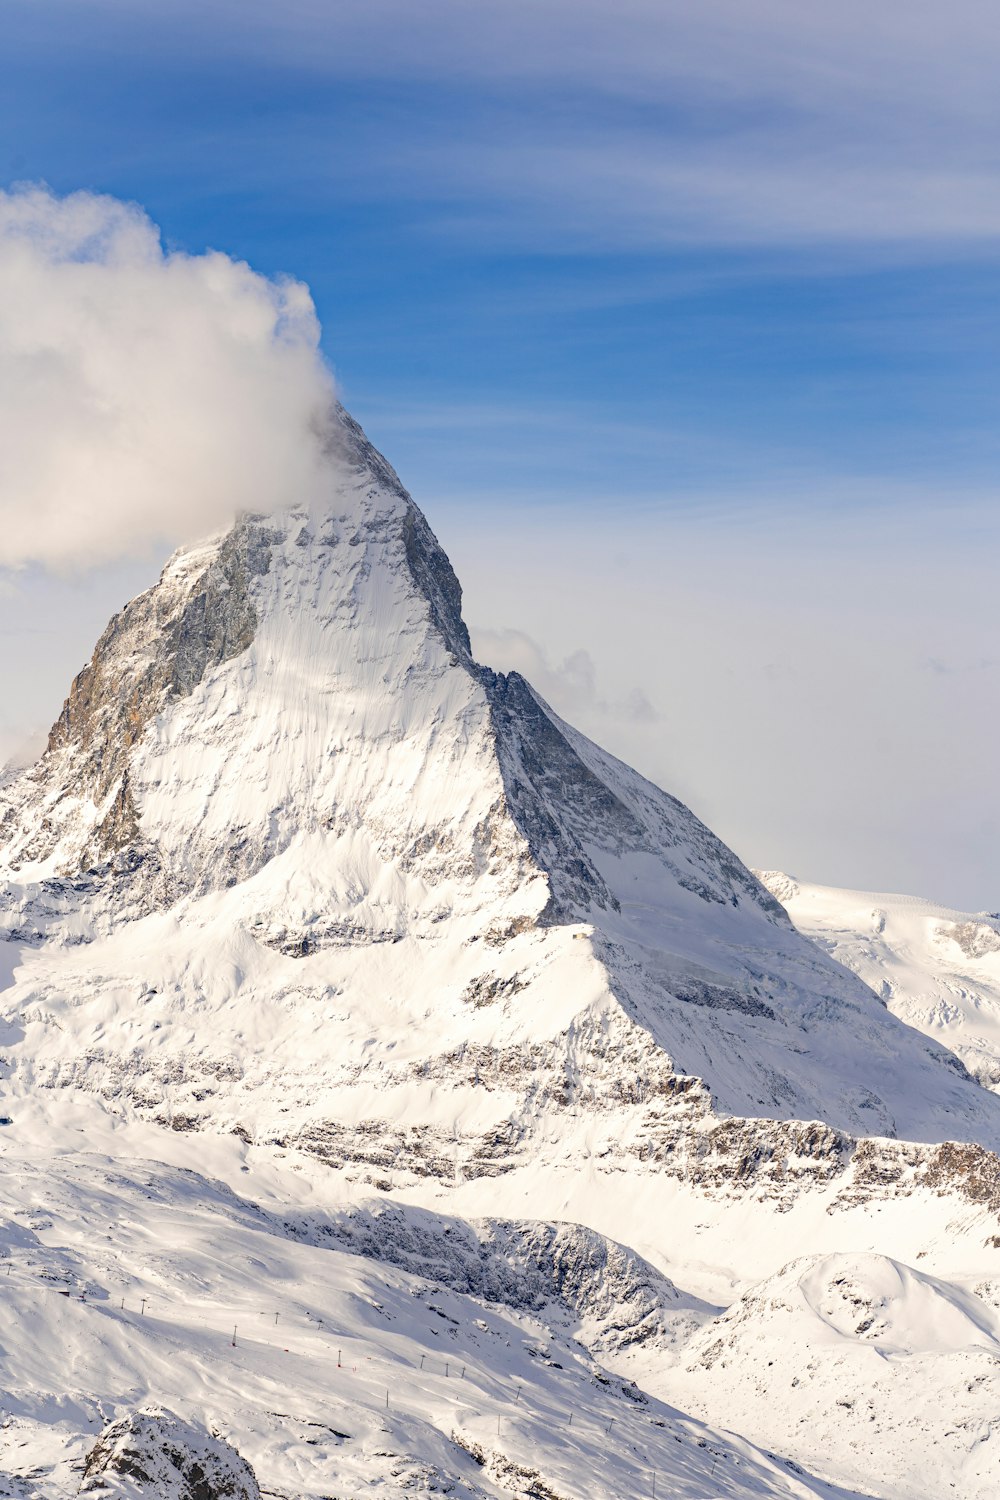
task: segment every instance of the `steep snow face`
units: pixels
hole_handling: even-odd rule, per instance
[[[685,1371],[675,1373],[671,1388],[703,1415],[714,1413],[768,1442],[791,1441],[797,1455],[818,1469],[901,1500],[955,1491],[970,1500],[990,1500],[995,1494],[1000,1451],[996,1414],[1000,1393],[1000,1281],[980,1279],[973,1285],[938,1280],[879,1254],[833,1254],[796,1261],[740,1297],[719,1320],[703,1328],[685,1350]]]
[[[377,905],[379,878],[396,875],[392,906],[400,905],[408,857],[448,850],[450,829],[471,824],[486,862],[490,833],[478,826],[502,790],[486,746],[482,694],[471,670],[453,670],[469,648],[457,608],[458,587],[449,566],[405,492],[369,468],[348,469],[340,457],[330,512],[318,518],[294,509],[268,520],[246,516],[231,533],[172,559],[159,584],[113,619],[54,725],[45,759],[6,790],[5,860],[21,882],[61,876],[111,876],[133,915],[137,890],[153,908],[167,906],[182,896],[231,887],[291,850],[288,867],[310,866],[316,853],[334,850],[337,881]]]
[[[1000,918],[997,914],[965,913],[906,896],[844,890],[807,883],[777,872],[760,872],[761,880],[786,909],[797,927],[857,974],[881,997],[892,1013],[912,1027],[951,1049],[984,1087],[1000,1091]]]
[[[410,496],[345,413],[331,427],[330,502],[322,514],[296,509],[241,520],[230,533],[175,556],[158,584],[116,616],[75,684],[40,764],[0,787],[1,914],[21,962],[5,995],[11,1092],[66,1085],[91,1089],[180,1129],[213,1126],[265,1140],[292,1140],[326,1157],[448,1180],[507,1172],[540,1147],[557,1160],[638,1161],[646,1172],[728,1150],[728,1175],[779,1154],[800,1155],[801,1141],[704,1137],[718,1112],[774,1120],[821,1120],[849,1134],[1000,1142],[1000,1101],[976,1087],[953,1055],[897,1023],[866,987],[799,934],[755,877],[684,807],[562,723],[519,676],[499,677],[471,662],[456,577]],[[837,1139],[828,1155],[850,1156],[853,1143]]]

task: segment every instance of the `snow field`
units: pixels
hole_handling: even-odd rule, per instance
[[[392,1488],[428,1495],[451,1483],[453,1494],[647,1497],[654,1491],[701,1500],[711,1497],[832,1495],[836,1492],[624,1385],[568,1336],[508,1307],[487,1306],[384,1264],[285,1236],[274,1221],[215,1181],[146,1160],[124,1168],[120,1159],[86,1155],[47,1170],[42,1154],[3,1162],[3,1191],[10,1218],[3,1230],[8,1270],[0,1269],[0,1340],[4,1414],[0,1451],[10,1479],[29,1482],[40,1497],[66,1494],[67,1475],[77,1473],[92,1435],[114,1416],[152,1399],[225,1436],[252,1464],[264,1491],[283,1496],[355,1495]]]
[[[900,1500],[916,1500],[953,1491],[970,1500],[990,1500],[996,1493],[1000,1459],[1000,1278],[967,1286],[945,1283],[881,1255],[832,1254],[798,1261],[744,1293],[717,1322],[703,1328],[685,1348],[683,1365],[670,1377],[671,1394],[710,1419],[723,1408],[739,1428],[756,1432],[765,1442],[791,1438],[797,1455],[809,1466]]]

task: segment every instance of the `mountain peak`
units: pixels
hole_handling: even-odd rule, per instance
[[[783,910],[738,858],[685,807],[564,723],[519,674],[500,675],[473,663],[452,566],[398,477],[346,413],[337,412],[327,438],[331,495],[322,512],[299,506],[240,518],[228,532],[174,556],[155,585],[113,618],[71,691],[40,763],[0,788],[1,919],[8,939],[32,945],[21,986],[60,1015],[55,1052],[43,1045],[25,1075],[60,1078],[66,1066],[99,1092],[127,1087],[142,1110],[256,1134],[289,1130],[319,1151],[344,1150],[344,1120],[368,1111],[370,1148],[385,1155],[404,1115],[411,1122],[411,1166],[440,1164],[462,1117],[464,1171],[510,1170],[540,1131],[570,1144],[582,1116],[653,1161],[722,1113],[776,1120],[819,1120],[850,1134],[1000,1141],[1000,1100],[979,1090],[953,1055],[900,1026],[867,988],[794,930]]]

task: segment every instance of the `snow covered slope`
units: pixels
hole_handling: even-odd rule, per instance
[[[1000,916],[994,913],[964,913],[906,896],[844,890],[806,883],[777,872],[760,872],[760,879],[784,906],[797,926],[858,975],[884,1000],[890,1011],[911,1026],[952,1050],[984,1086],[1000,1090]]]
[[[851,1500],[851,1495],[647,1395],[601,1366],[577,1338],[572,1295],[558,1291],[588,1264],[565,1247],[547,1302],[539,1278],[494,1243],[481,1262],[492,1283],[458,1290],[437,1277],[450,1264],[478,1264],[467,1243],[453,1256],[442,1224],[438,1249],[424,1264],[402,1265],[403,1247],[428,1233],[427,1217],[356,1201],[347,1212],[253,1198],[264,1184],[241,1142],[162,1137],[171,1164],[138,1154],[130,1163],[85,1146],[59,1155],[45,1142],[8,1151],[0,1165],[4,1218],[0,1226],[0,1494],[45,1500],[100,1493],[155,1500],[256,1500],[255,1487],[280,1500],[395,1494],[529,1500],[644,1500],[653,1493],[689,1500]],[[158,1146],[149,1127],[125,1133],[135,1153]],[[314,1163],[318,1194],[328,1195],[332,1175]],[[196,1464],[211,1488],[185,1487]]]
[[[702,1330],[686,1349],[686,1371],[671,1383],[701,1413],[726,1413],[726,1420],[768,1442],[791,1443],[798,1457],[861,1485],[874,1483],[902,1500],[954,1492],[969,1500],[988,1500],[996,1494],[1000,1463],[1000,1278],[965,1284],[941,1281],[880,1254],[830,1254],[793,1262],[740,1297],[721,1319]]]

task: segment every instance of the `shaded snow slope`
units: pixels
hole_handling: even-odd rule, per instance
[[[331,428],[330,503],[321,515],[292,508],[267,518],[244,517],[230,533],[175,556],[158,584],[115,617],[73,688],[40,763],[0,787],[1,913],[7,939],[22,948],[14,985],[4,992],[9,1094],[58,1085],[94,1089],[180,1129],[211,1126],[435,1177],[504,1172],[540,1146],[558,1159],[629,1151],[655,1169],[722,1114],[781,1120],[821,1120],[850,1135],[1000,1141],[1000,1102],[975,1087],[953,1055],[900,1025],[860,982],[799,935],[760,883],[688,810],[561,722],[519,676],[501,677],[473,665],[450,564],[393,472],[343,412]]]
[[[618,1353],[635,1345],[670,1347],[681,1344],[719,1309],[685,1293],[636,1253],[579,1223],[519,1222],[496,1218],[469,1222],[387,1202],[353,1208],[341,1217],[321,1223],[311,1231],[323,1242],[333,1243],[417,1274],[422,1274],[463,1293],[535,1313],[580,1335],[591,1350]]]
[[[778,872],[761,872],[761,879],[786,909],[797,927],[857,974],[880,996],[894,1015],[955,1053],[973,1076],[988,1088],[1000,1090],[1000,916],[994,913],[965,913],[907,896],[836,889],[800,881]]]

